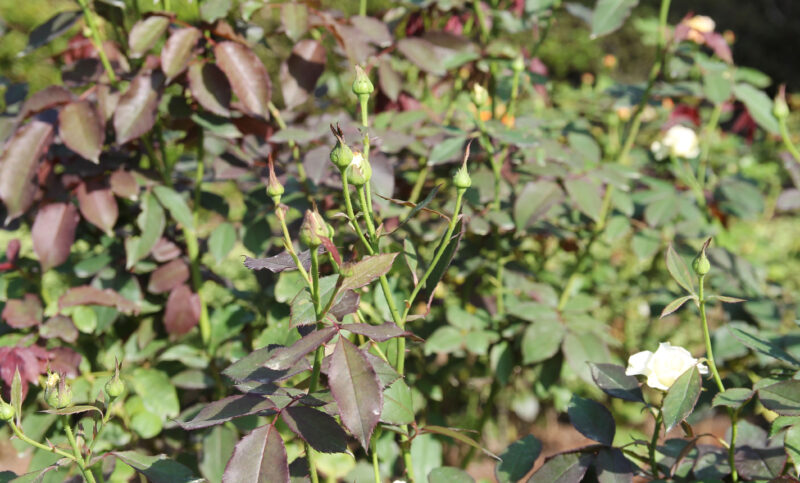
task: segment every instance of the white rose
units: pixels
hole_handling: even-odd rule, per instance
[[[667,130],[661,142],[656,141],[651,145],[651,149],[658,160],[665,158],[668,153],[671,156],[683,158],[693,158],[699,155],[700,151],[699,146],[699,141],[696,133],[690,128],[680,125],[675,125]]]
[[[686,25],[687,25],[692,29],[697,31],[701,33],[709,33],[715,31],[715,24],[714,20],[707,16],[697,15],[685,21]]]
[[[666,391],[684,373],[692,367],[696,366],[701,374],[708,374],[708,368],[691,355],[686,349],[677,346],[673,347],[669,342],[660,343],[656,352],[644,351],[630,356],[625,375],[642,375],[647,377],[647,385],[653,388]]]

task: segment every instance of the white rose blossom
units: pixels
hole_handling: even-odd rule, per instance
[[[686,349],[678,346],[673,346],[668,342],[660,343],[655,353],[650,351],[643,351],[630,356],[625,375],[642,375],[647,377],[646,384],[652,388],[667,391],[680,376],[695,365],[701,374],[708,374],[708,368],[691,355]]]
[[[651,146],[651,150],[657,159],[663,159],[670,156],[682,158],[693,158],[699,155],[699,141],[696,133],[691,129],[681,125],[674,125],[667,130],[662,140],[653,142]]]

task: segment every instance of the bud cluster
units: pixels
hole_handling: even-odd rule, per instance
[[[62,409],[68,407],[72,402],[72,389],[66,382],[64,377],[56,373],[49,372],[45,384],[44,398],[46,403],[51,407],[55,409]]]

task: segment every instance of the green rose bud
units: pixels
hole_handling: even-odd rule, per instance
[[[45,385],[44,399],[49,406],[55,409],[62,409],[69,406],[72,402],[72,389],[60,375],[56,373],[48,373],[47,379]]]
[[[371,180],[372,171],[370,165],[360,152],[356,152],[350,164],[345,171],[345,175],[347,176],[347,181],[351,184],[358,187],[362,186]]]
[[[284,187],[278,180],[275,174],[273,161],[270,155],[269,162],[269,178],[267,188],[267,193],[272,199],[276,206],[280,205],[281,197],[284,192]]]
[[[453,178],[453,184],[459,189],[468,189],[471,185],[471,178],[465,164],[457,171]]]
[[[15,414],[15,409],[10,403],[0,402],[0,421],[4,421],[6,422],[10,421],[14,418]]]
[[[335,128],[332,124],[330,128],[337,140],[336,144],[330,153],[330,158],[332,162],[340,171],[344,171],[350,164],[353,159],[354,154],[343,138],[343,134],[341,128],[337,125]]]
[[[328,237],[329,233],[328,225],[316,209],[312,210],[307,210],[305,214],[304,220],[301,226],[299,238],[302,243],[310,248],[315,249],[323,243],[321,237]]]
[[[363,96],[368,96],[374,91],[374,87],[367,74],[360,66],[356,65],[355,69],[356,71],[356,77],[353,83],[352,88],[353,93],[360,97]]]
[[[113,399],[118,397],[124,393],[125,387],[125,383],[121,380],[119,372],[120,368],[118,362],[115,365],[115,371],[113,376],[105,385],[105,390],[108,396]]]
[[[511,67],[513,71],[518,72],[522,72],[525,68],[525,60],[523,56],[522,55],[518,55],[512,62]]]
[[[471,97],[474,104],[478,107],[482,107],[488,103],[489,99],[489,94],[487,90],[483,86],[479,84],[474,84],[473,89],[471,93]]]
[[[779,94],[774,101],[773,113],[778,119],[783,119],[787,117],[789,113],[789,108],[784,95]]]
[[[692,263],[692,268],[698,276],[705,276],[710,270],[711,266],[709,261],[706,255],[706,249],[711,241],[710,237],[704,244],[700,252],[697,256]]]

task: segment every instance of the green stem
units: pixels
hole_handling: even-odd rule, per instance
[[[285,220],[285,216],[280,205],[276,209],[276,214],[281,224],[285,248],[292,258],[298,270],[310,288],[312,283],[311,279],[300,261],[295,251]]]
[[[797,148],[792,141],[786,122],[786,117],[780,116],[778,119],[780,133],[784,144],[786,148],[796,161],[800,163],[800,152]]]
[[[710,148],[712,144],[711,136],[718,124],[721,114],[722,108],[722,104],[720,103],[715,105],[705,128],[704,143],[703,143],[697,175],[697,182],[702,192],[705,192],[705,187]],[[705,201],[704,196],[702,201]]]
[[[367,10],[367,0],[360,0],[359,13],[360,16],[366,16]]]
[[[312,483],[319,483],[319,477],[316,468],[315,460],[314,456],[313,451],[308,443],[304,441],[304,446],[306,454],[306,458],[309,465],[309,469],[310,477]]]
[[[319,284],[319,257],[317,247],[310,247],[311,261],[310,269],[311,281],[311,294],[317,321],[317,329],[321,329],[323,324],[320,319],[322,319]],[[324,346],[321,346],[316,349],[312,371],[308,391],[310,395],[318,390],[322,362],[324,354]],[[312,481],[319,481],[311,450],[306,442],[306,451],[308,458],[310,472]]]
[[[656,453],[657,443],[659,438],[662,421],[662,413],[660,409],[656,409],[657,413],[655,417],[655,425],[649,448],[649,455],[652,475],[655,480],[659,480],[659,473],[656,458]]]
[[[67,416],[64,416],[65,430],[68,440],[73,450],[74,459],[84,479],[89,483],[97,483],[92,472],[87,470],[85,461],[84,461],[70,425]]]
[[[157,155],[153,146],[150,132],[148,134],[140,138],[150,159],[156,166],[160,174],[165,185],[172,188],[172,181],[168,173],[164,160]]]
[[[19,427],[13,421],[7,421],[14,433],[20,440],[28,444],[44,451],[51,452],[74,461],[75,461],[75,457],[71,454],[54,447],[50,447],[33,440],[23,433]]]
[[[481,4],[481,0],[474,0],[473,4],[475,13],[477,18],[480,31],[480,37],[481,41],[485,44],[488,40],[489,36],[489,32],[487,27],[484,13]]]
[[[372,246],[366,238],[355,216],[350,196],[349,185],[346,174],[343,170],[341,174],[342,180],[342,190],[345,203],[346,213],[357,234],[369,255],[373,255],[374,253]]]
[[[372,438],[370,446],[374,478],[375,483],[381,483],[381,480],[379,464],[378,453],[376,448],[377,446],[378,434],[374,434]]]
[[[410,439],[406,436],[404,434],[401,438],[401,444],[403,447],[403,459],[406,472],[406,476],[409,483],[415,483],[415,478],[412,459],[410,449]]]
[[[77,0],[82,10],[88,26],[90,30],[93,42],[100,58],[102,64],[109,78],[110,83],[115,87],[117,87],[117,78],[103,47],[103,43],[96,20],[94,13],[89,7],[87,0]]]

